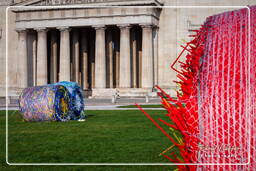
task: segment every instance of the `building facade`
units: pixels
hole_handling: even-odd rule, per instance
[[[17,96],[23,88],[30,86],[43,85],[60,81],[74,81],[79,83],[87,96],[98,97],[104,97],[111,96],[118,91],[121,96],[142,96],[154,91],[153,86],[158,85],[174,96],[177,85],[172,81],[176,79],[176,73],[170,69],[170,65],[175,59],[181,50],[179,46],[189,40],[188,36],[192,30],[199,28],[207,16],[229,10],[235,10],[231,7],[223,8],[172,8],[167,6],[182,5],[245,5],[252,4],[252,1],[229,1],[217,4],[208,0],[202,3],[196,1],[138,0],[8,0],[1,4],[1,19],[5,18],[1,24],[1,38],[0,47],[3,52],[0,57],[1,61],[0,96],[5,96],[4,83],[8,82],[9,96]],[[9,78],[5,79],[6,68]]]

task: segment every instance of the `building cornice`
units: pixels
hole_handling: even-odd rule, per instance
[[[58,6],[77,5],[96,6],[139,6],[163,6],[163,3],[158,0],[26,0],[18,3],[14,3],[13,6]]]

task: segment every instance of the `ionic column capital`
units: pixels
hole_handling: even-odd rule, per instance
[[[106,28],[106,26],[104,25],[96,25],[91,27],[95,28],[95,30],[105,30]]]
[[[151,24],[140,24],[141,27],[144,28],[152,29],[153,27],[153,25]]]
[[[71,29],[72,28],[68,27],[62,26],[64,27],[58,27],[56,28],[60,31],[70,31]]]
[[[49,30],[47,28],[43,27],[39,28],[34,28],[34,30],[36,30],[38,32],[47,32]]]
[[[120,25],[116,25],[121,29],[127,29],[131,28],[131,25],[129,24],[122,24]]]

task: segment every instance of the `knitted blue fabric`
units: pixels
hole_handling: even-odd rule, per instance
[[[53,85],[60,85],[64,86],[68,91],[69,93],[69,110],[70,114],[69,114],[72,120],[76,120],[85,118],[85,115],[83,114],[82,113],[84,109],[84,100],[82,92],[82,90],[76,82],[73,82],[64,81],[56,83]]]
[[[84,101],[81,89],[77,83],[64,81],[58,83],[41,86],[30,87],[24,89],[19,99],[20,110],[22,114],[24,119],[28,121],[63,121],[84,119],[86,117],[84,111]]]

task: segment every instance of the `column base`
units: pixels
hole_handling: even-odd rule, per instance
[[[91,98],[110,98],[116,95],[117,95],[120,97],[132,98],[149,96],[150,97],[157,97],[157,94],[158,90],[154,90],[151,88],[93,88],[92,91]],[[174,89],[170,88],[162,89],[173,97],[177,96],[176,95],[176,93]]]
[[[157,96],[156,92],[153,92],[152,88],[117,88],[118,93],[120,97],[138,97],[153,96]]]
[[[6,107],[6,99],[7,97],[7,101],[8,107],[18,107],[19,105],[19,95],[20,97],[22,90],[23,92],[23,88],[11,87],[8,88],[8,96],[6,97],[5,91],[6,89],[1,87],[0,90],[1,94],[0,92],[0,107]]]
[[[84,90],[85,96],[86,97],[100,98],[109,97],[107,98],[111,97],[117,93],[121,97],[138,97],[153,96],[151,97],[157,96],[157,91],[150,88],[95,88],[91,90]],[[8,89],[8,96],[14,96],[19,97],[23,89],[24,88],[17,88],[13,87]],[[164,91],[172,97],[176,97],[176,90],[173,88],[163,88]],[[5,88],[0,88],[2,94],[0,94],[0,97],[5,97]]]
[[[110,88],[93,88],[92,91],[91,97],[94,98],[109,98],[115,95],[116,93],[116,89]]]

